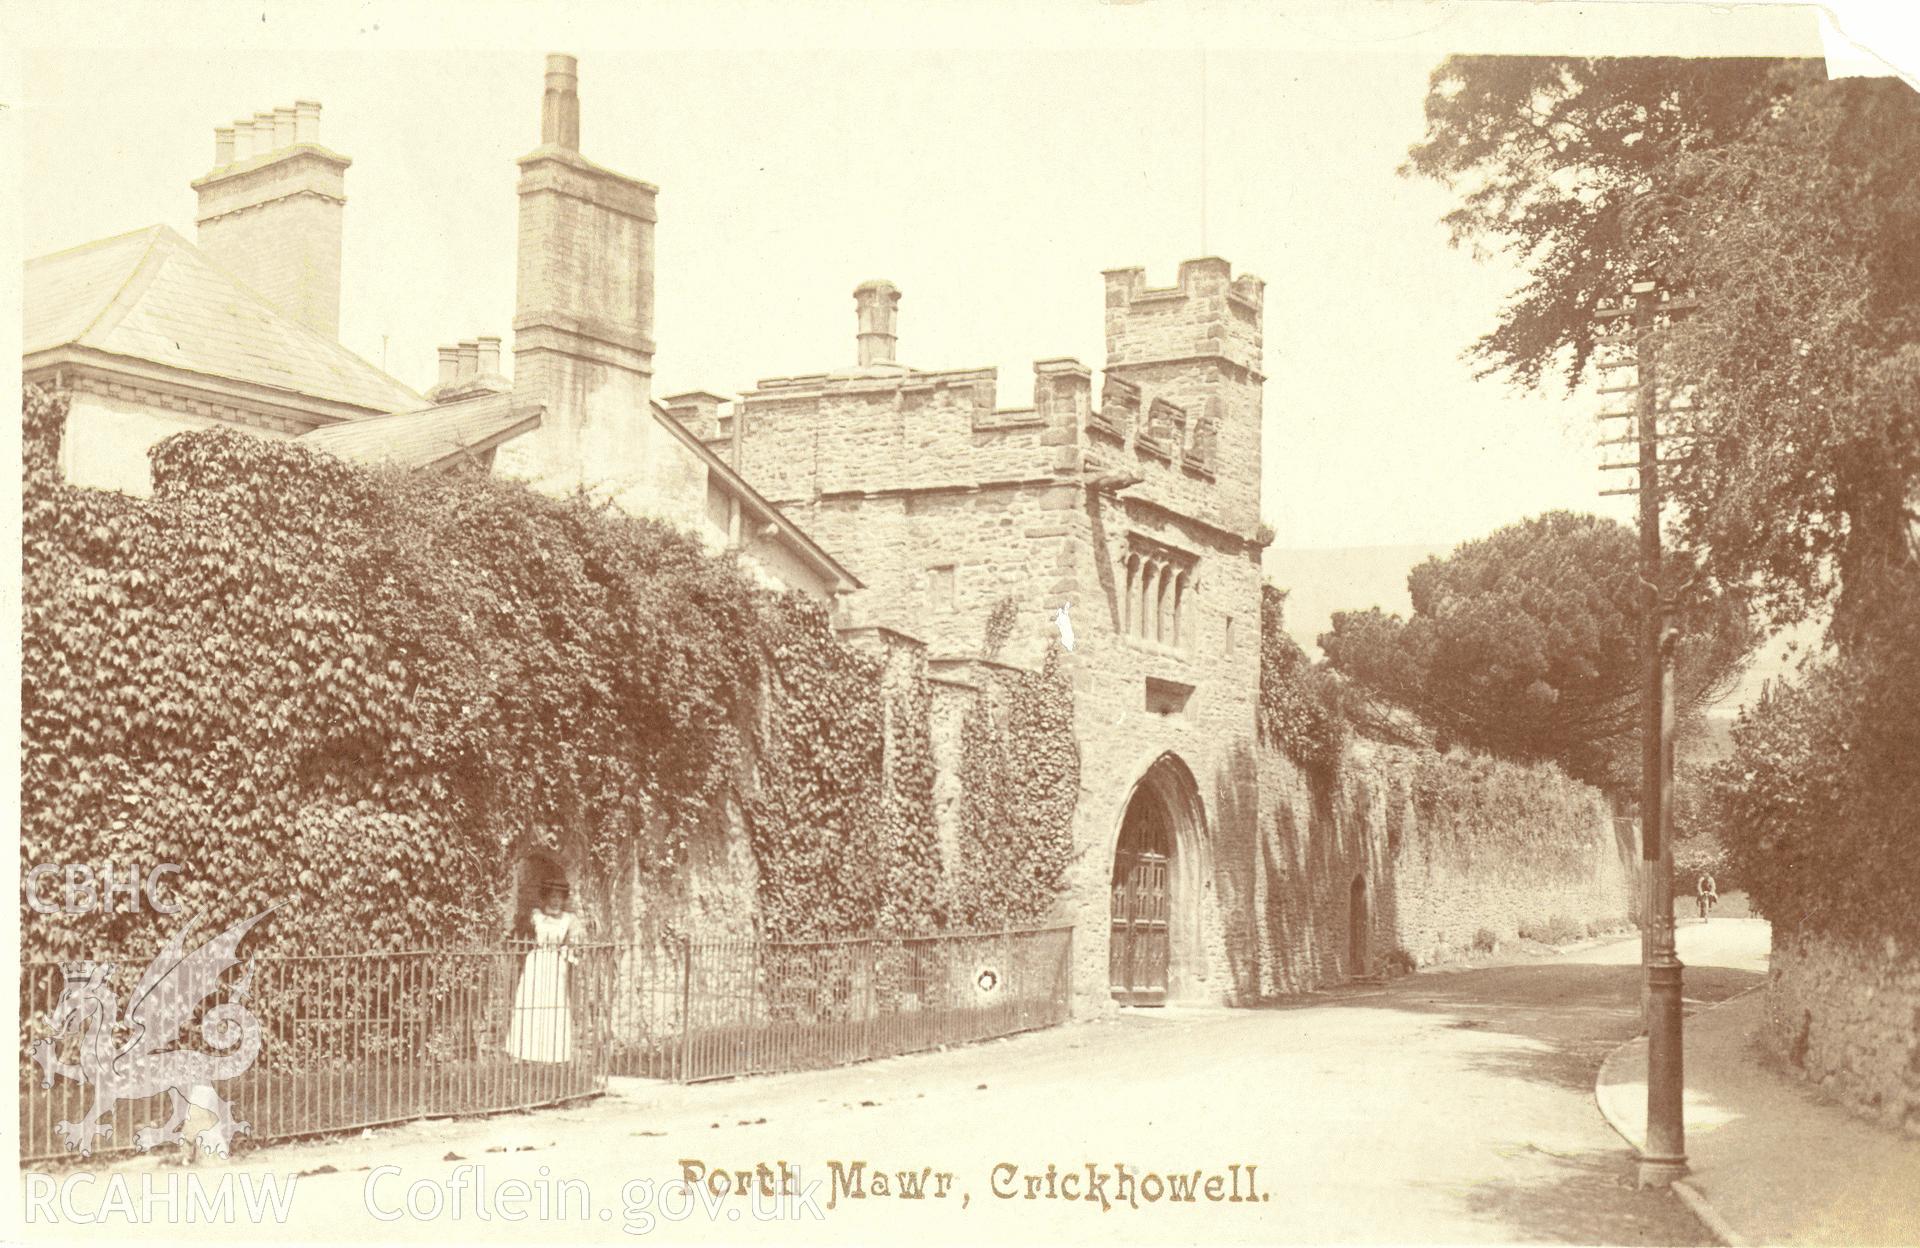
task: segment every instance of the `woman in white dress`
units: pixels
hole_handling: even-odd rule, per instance
[[[571,1021],[569,973],[574,951],[568,946],[575,926],[564,886],[549,886],[531,916],[535,947],[526,954],[515,996],[506,1045],[508,1055],[521,1060],[561,1064],[571,1060]]]

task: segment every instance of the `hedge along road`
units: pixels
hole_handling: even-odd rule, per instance
[[[232,1168],[256,1176],[335,1168],[299,1177],[286,1232],[302,1238],[355,1235],[404,1240],[607,1239],[644,1228],[660,1238],[748,1242],[1067,1240],[1170,1241],[1707,1243],[1703,1229],[1671,1194],[1633,1189],[1629,1153],[1591,1101],[1594,1072],[1606,1051],[1638,1030],[1637,937],[1526,963],[1412,975],[1380,989],[1348,989],[1261,1009],[1137,1011],[986,1045],[835,1070],[685,1087],[623,1081],[619,1094],[579,1108],[476,1122],[424,1124],[344,1142],[260,1150]],[[1718,1001],[1760,981],[1768,937],[1764,922],[1736,920],[1681,927],[1689,1000]],[[678,1178],[695,1161],[715,1188],[736,1183],[710,1176],[788,1163],[802,1188],[817,1181],[818,1219],[799,1201],[795,1220],[761,1223],[747,1198],[661,1204],[661,1182]],[[534,1211],[542,1186],[566,1220],[507,1221],[513,1207]],[[926,1193],[920,1199],[875,1194],[876,1171],[895,1189],[902,1170]],[[245,1236],[248,1226],[194,1226],[196,1239]],[[1175,1174],[1196,1199],[1172,1199]],[[514,1178],[535,1194],[514,1205]],[[856,1161],[865,1196],[850,1196]]]

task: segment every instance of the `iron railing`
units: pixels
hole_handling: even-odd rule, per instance
[[[819,1068],[976,1041],[1060,1024],[1071,1011],[1071,927],[1052,928],[907,937],[883,935],[805,942],[675,940],[621,948],[615,970],[613,1071],[688,1082],[742,1075]]]
[[[517,941],[496,949],[440,948],[253,959],[243,1003],[260,1021],[261,1046],[249,1069],[218,1081],[216,1091],[250,1127],[237,1146],[358,1130],[425,1118],[532,1109],[602,1093],[610,1073],[691,1081],[830,1066],[997,1037],[1063,1023],[1071,1011],[1071,927],[915,937],[873,936],[811,942],[669,940],[651,944],[583,943],[567,947],[564,977],[556,977],[554,956]],[[26,963],[21,977],[21,1160],[28,1163],[72,1156],[59,1124],[83,1120],[96,1088],[62,1077],[43,1087],[34,1044],[50,1037],[59,1063],[81,1066],[86,1026],[51,1032],[66,980],[58,963]],[[139,1130],[169,1118],[170,1098],[131,1090],[100,1120],[112,1130],[91,1142],[94,1155],[134,1150]],[[148,958],[118,959],[106,985],[122,1013]],[[166,1048],[212,1055],[196,1017]],[[201,1010],[229,999],[240,971]],[[185,1142],[208,1122],[194,1110]]]
[[[617,963],[614,945],[570,946],[564,976],[554,976],[551,953],[532,976],[528,941],[495,949],[441,948],[255,959],[243,1004],[261,1023],[261,1048],[250,1068],[218,1083],[216,1091],[249,1128],[236,1145],[355,1130],[429,1117],[488,1113],[553,1105],[605,1091],[608,1070],[611,968]],[[80,1121],[94,1101],[95,1087],[63,1077],[44,1087],[33,1045],[48,1037],[65,982],[56,963],[27,963],[21,968],[21,1157],[23,1162],[73,1156],[59,1124]],[[165,1095],[120,1100],[98,1121],[113,1128],[91,1142],[94,1155],[133,1150],[138,1129],[170,1118]],[[107,984],[121,1012],[148,959],[118,961]],[[53,1038],[55,1058],[77,1065],[88,1037],[84,1024]],[[196,1019],[167,1047],[212,1054]],[[515,1002],[522,978],[545,978]],[[208,1124],[196,1111],[186,1123],[190,1133]],[[227,993],[203,1004],[216,1007]]]

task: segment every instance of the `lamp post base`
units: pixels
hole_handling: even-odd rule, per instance
[[[1688,1174],[1688,1166],[1685,1157],[1664,1157],[1642,1156],[1638,1166],[1638,1187],[1643,1188],[1653,1187],[1664,1188]]]

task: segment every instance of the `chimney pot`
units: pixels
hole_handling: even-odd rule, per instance
[[[481,336],[477,338],[478,354],[477,373],[483,376],[498,376],[501,372],[501,338],[497,336]]]
[[[294,105],[295,115],[295,129],[294,142],[304,144],[317,144],[319,140],[319,126],[321,105],[318,101],[308,100],[297,100]]]
[[[468,380],[478,375],[479,345],[477,341],[467,340],[459,343],[457,348],[459,363],[458,380]]]
[[[235,162],[235,128],[230,127],[215,127],[215,153],[214,168],[222,168]]]
[[[232,127],[234,138],[234,158],[236,162],[246,160],[254,154],[253,135],[253,123],[250,117],[235,120]]]
[[[571,55],[554,53],[547,56],[542,114],[542,145],[577,151],[579,147],[579,116],[577,59]]]
[[[291,146],[294,141],[295,131],[295,110],[291,107],[279,107],[274,110],[274,147],[279,149]]]
[[[275,149],[276,145],[275,134],[275,117],[273,111],[259,111],[254,114],[254,156],[263,155]]]
[[[860,367],[894,363],[897,340],[897,305],[901,296],[897,287],[884,280],[863,282],[854,292],[857,314],[858,363]]]
[[[438,386],[445,387],[451,385],[458,379],[459,361],[459,350],[457,346],[440,346],[438,350]]]

